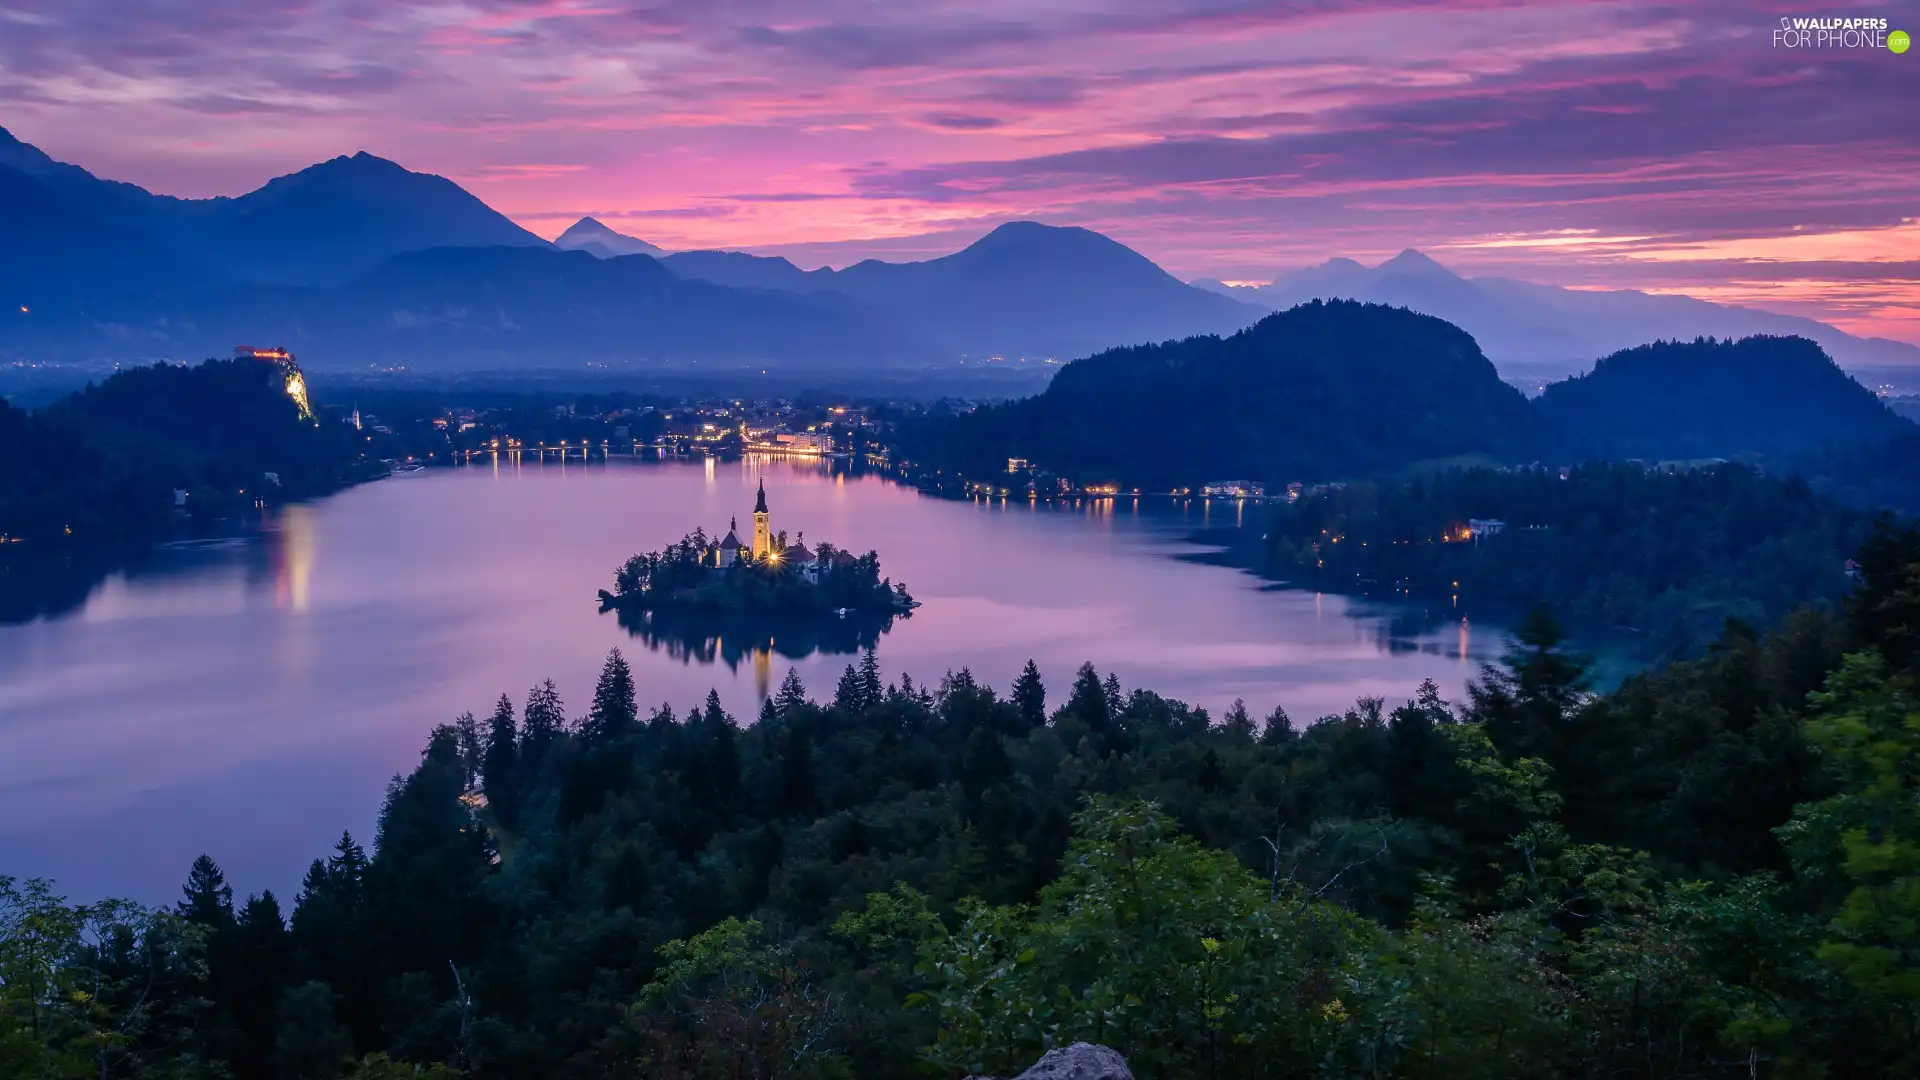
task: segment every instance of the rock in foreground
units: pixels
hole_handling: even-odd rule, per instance
[[[1105,1046],[1081,1042],[1048,1051],[1036,1064],[1021,1074],[1015,1080],[1134,1080],[1123,1057],[1117,1052]]]

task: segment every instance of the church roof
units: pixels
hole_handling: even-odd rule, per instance
[[[760,481],[757,500],[754,510],[754,514],[767,513],[768,509],[764,487],[764,481]]]
[[[743,547],[734,532],[730,530],[719,546],[722,550],[737,550]]]
[[[781,555],[785,559],[799,563],[808,563],[814,561],[814,554],[802,543],[798,543],[793,546],[784,550]]]

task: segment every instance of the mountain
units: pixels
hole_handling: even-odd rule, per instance
[[[1091,230],[1021,221],[1003,224],[956,254],[905,264],[866,260],[841,270],[803,271],[785,259],[726,252],[682,252],[663,260],[675,273],[734,286],[802,292],[833,291],[888,312],[952,352],[971,356],[1076,357],[1121,343],[1170,340],[1197,334],[1233,332],[1257,319],[1260,309],[1188,286],[1130,248]]]
[[[313,284],[343,281],[398,253],[434,247],[547,246],[544,240],[518,226],[445,177],[412,172],[392,162],[363,152],[333,159],[272,180],[257,190],[215,206],[203,235],[208,249],[241,276],[254,281]]]
[[[1394,469],[1425,460],[1476,454],[1504,455],[1528,443],[1528,401],[1500,378],[1470,336],[1437,318],[1370,303],[1315,301],[1269,317],[1229,337],[1201,336],[1180,341],[1110,350],[1067,365],[1039,397],[914,424],[903,437],[903,453],[917,464],[981,477],[1004,471],[1007,458],[1027,458],[1037,466],[1083,481],[1118,480],[1162,489],[1231,476],[1282,482],[1336,478]]]
[[[617,232],[592,217],[583,217],[553,241],[554,246],[568,250],[582,250],[601,258],[638,254],[659,258],[667,254],[664,249],[638,238]]]
[[[134,184],[103,179],[78,166],[58,161],[32,145],[21,141],[0,126],[0,167],[15,169],[38,181],[61,198],[71,210],[108,224],[154,233],[167,239],[197,220],[197,215],[225,199],[187,200],[154,194]]]
[[[190,260],[242,280],[289,284],[341,283],[399,252],[439,246],[544,246],[546,241],[518,226],[445,177],[412,172],[395,163],[363,152],[339,157],[273,180],[242,197],[193,200],[156,195],[135,185],[98,178],[83,168],[57,161],[0,128],[0,164],[28,174],[59,195],[71,209],[102,223],[139,231]]]
[[[805,272],[785,258],[761,256],[740,252],[716,250],[696,250],[673,253],[662,259],[663,264],[682,277],[742,288],[771,289],[802,293],[833,291],[836,272],[830,267]]]
[[[1618,352],[1599,361],[1591,373],[1551,385],[1534,404],[1541,431],[1552,433],[1550,444],[1560,460],[1596,458],[1679,459],[1752,455],[1782,456],[1823,444],[1867,442],[1914,431],[1913,425],[1890,411],[1877,397],[1844,373],[1813,341],[1804,338],[1757,336],[1735,341],[1659,342]]]
[[[33,322],[78,317],[129,298],[217,280],[217,275],[145,233],[97,219],[37,177],[0,164],[0,303],[4,303],[6,338],[22,332]]]
[[[135,298],[62,322],[46,319],[0,338],[0,343],[44,356],[202,356],[230,351],[235,342],[266,341],[292,349],[310,370],[348,362],[404,364],[415,369],[572,365],[585,361],[766,363],[773,360],[797,366],[865,361],[881,364],[925,358],[930,347],[843,299],[740,290],[679,278],[645,255],[609,258],[548,247],[499,246],[484,248],[439,248],[400,253],[351,281],[332,286],[218,285]]]
[[[1815,320],[1708,302],[1682,296],[1654,295],[1632,290],[1593,291],[1569,289],[1498,277],[1465,278],[1411,248],[1373,268],[1343,257],[1284,275],[1261,287],[1231,287],[1210,280],[1195,285],[1279,310],[1310,299],[1345,298],[1392,304],[1446,319],[1471,333],[1497,364],[1543,364],[1584,368],[1592,359],[1655,340],[1691,340],[1702,335],[1737,338],[1759,334],[1804,337],[1819,344],[1844,366],[1920,363],[1920,347],[1883,339],[1857,337]]]

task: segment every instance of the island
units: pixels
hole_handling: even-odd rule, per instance
[[[809,550],[801,535],[790,545],[785,534],[772,531],[763,481],[753,512],[752,544],[741,543],[734,520],[723,538],[715,542],[701,527],[661,551],[633,555],[615,571],[615,589],[598,592],[602,610],[784,616],[904,616],[917,606],[904,585],[881,576],[879,558],[874,550],[858,556],[824,542]]]

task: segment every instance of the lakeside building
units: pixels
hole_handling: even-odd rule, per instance
[[[1208,497],[1263,498],[1265,494],[1264,483],[1248,480],[1215,480],[1202,485],[1202,495]]]

